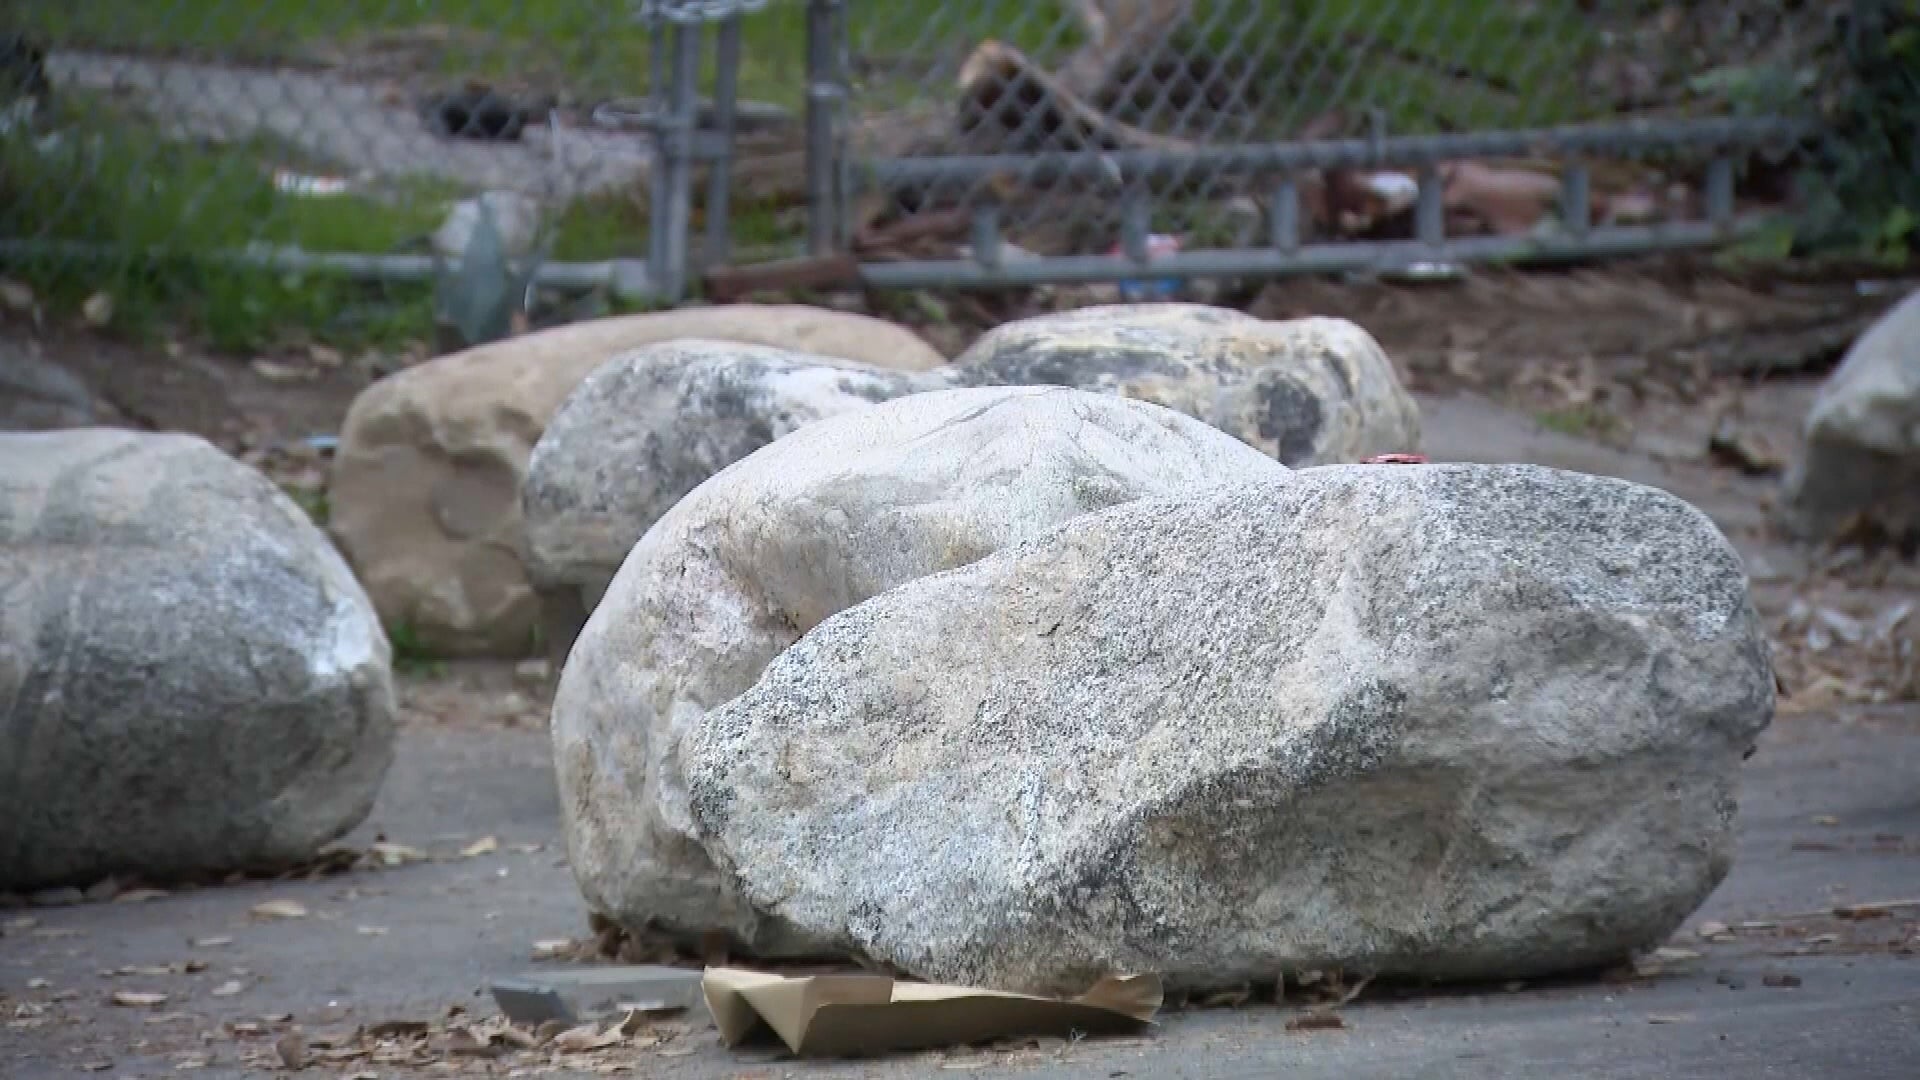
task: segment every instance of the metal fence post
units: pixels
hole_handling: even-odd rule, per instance
[[[668,25],[669,70],[666,108],[659,127],[660,171],[663,175],[664,205],[653,208],[654,227],[660,235],[658,279],[661,298],[672,304],[684,298],[687,289],[694,131],[697,123],[695,94],[702,34],[699,23],[672,19]]]
[[[718,149],[716,158],[709,163],[708,188],[705,201],[706,221],[705,262],[710,265],[724,264],[730,255],[730,221],[729,206],[742,26],[740,15],[732,15],[721,21],[717,33],[714,100],[715,128]]]
[[[838,48],[837,33],[841,0],[808,0],[806,55],[806,196],[808,208],[808,251],[817,256],[834,252],[839,232],[835,126],[837,110],[846,93],[837,64]]]
[[[647,116],[653,128],[655,159],[648,175],[649,195],[649,228],[647,258],[649,275],[657,289],[667,268],[665,217],[664,210],[669,200],[666,173],[660,153],[664,142],[664,129],[659,126],[667,111],[668,30],[671,24],[656,11],[643,15],[649,27],[649,54]]]

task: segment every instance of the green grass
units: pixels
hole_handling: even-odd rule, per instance
[[[24,27],[65,46],[256,62],[362,60],[389,57],[450,78],[482,77],[505,85],[598,98],[644,94],[648,81],[649,40],[629,0],[328,0],[324,4],[280,0],[84,0],[77,3],[35,3],[13,17]],[[744,24],[742,93],[751,98],[798,106],[802,97],[804,7],[798,3],[782,3]]]
[[[1536,423],[1543,429],[1574,437],[1605,441],[1617,438],[1623,434],[1624,427],[1620,417],[1597,405],[1583,404],[1545,410],[1535,414]]]
[[[392,666],[394,671],[401,674],[438,677],[445,673],[445,660],[430,649],[410,623],[399,621],[387,627],[387,634],[392,652]]]
[[[275,164],[304,164],[284,148],[261,141],[209,146],[165,139],[137,119],[71,95],[62,100],[58,142],[43,144],[25,132],[0,136],[0,236],[102,248],[109,256],[96,260],[6,258],[0,270],[25,280],[61,309],[77,309],[87,296],[106,291],[113,299],[115,327],[134,336],[181,331],[198,334],[219,348],[250,352],[301,335],[353,346],[424,335],[432,326],[428,288],[372,288],[332,278],[292,276],[207,263],[202,256],[258,242],[324,251],[383,253],[424,235],[439,221],[445,190],[400,190],[380,200],[357,196],[309,200],[276,192],[270,172]]]

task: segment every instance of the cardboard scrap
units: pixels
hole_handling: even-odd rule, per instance
[[[1107,977],[1077,999],[1065,1000],[948,985],[902,982],[883,975],[822,975],[792,977],[728,968],[708,968],[701,982],[705,1000],[724,1043],[731,1048],[769,1031],[797,1056],[851,1056],[971,1044],[1005,1036],[1032,1035],[1112,1034],[1135,1031],[1149,1023],[1163,1001],[1158,975]]]

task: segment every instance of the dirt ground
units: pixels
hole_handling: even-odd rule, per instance
[[[703,1024],[667,1021],[638,1042],[588,1055],[481,1045],[450,1032],[493,1015],[487,980],[534,967],[534,943],[586,937],[585,915],[566,869],[543,726],[549,673],[505,663],[437,664],[400,675],[405,718],[398,759],[373,816],[346,844],[361,855],[312,878],[148,892],[123,882],[78,905],[0,910],[0,1075],[242,1075],[287,1068],[278,1047],[295,1033],[305,1072],[328,1076],[605,1074],[702,1077],[909,1075],[946,1070],[1098,1077],[1321,1075],[1362,1076],[1912,1076],[1920,1045],[1920,723],[1920,561],[1849,543],[1814,550],[1783,538],[1769,509],[1819,380],[1860,327],[1900,296],[1899,284],[1851,280],[1743,282],[1662,264],[1554,275],[1479,274],[1462,284],[1409,287],[1292,282],[1269,286],[1252,305],[1262,315],[1335,314],[1354,319],[1381,339],[1421,401],[1427,453],[1439,461],[1529,461],[1660,485],[1706,510],[1747,558],[1782,680],[1781,713],[1749,770],[1736,872],[1663,954],[1609,978],[1433,993],[1374,990],[1344,1008],[1341,1030],[1289,1031],[1298,1001],[1175,1011],[1149,1035],[1128,1040],[1036,1041],[847,1065],[804,1064],[724,1050]],[[353,393],[401,359],[301,352],[267,361],[117,344],[16,318],[0,326],[0,340],[62,361],[129,423],[205,434],[324,506],[325,456],[298,441],[335,432]],[[948,299],[939,306],[958,317],[927,335],[950,350],[991,319],[1063,294]],[[428,1023],[429,1035],[378,1040],[354,1032],[394,1019]],[[257,904],[295,901],[299,917],[264,916]]]

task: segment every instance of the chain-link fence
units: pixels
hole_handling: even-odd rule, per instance
[[[1585,258],[1719,244],[1793,200],[1781,183],[1816,127],[1822,44],[1863,29],[1862,11],[1883,12],[1870,35],[1883,42],[1901,4],[1634,3],[1629,0],[1069,0],[1057,4],[986,0],[907,7],[851,0],[834,78],[850,89],[838,234],[871,260],[863,276],[872,284],[927,285],[1156,278],[1144,291],[1165,294],[1173,277],[1336,271],[1450,271],[1469,261]],[[1910,143],[1915,94],[1905,104]]]
[[[1476,259],[1582,258],[1725,242],[1757,215],[1782,211],[1853,243],[1898,251],[1914,234],[1914,156],[1920,23],[1913,0],[1800,3],[1567,0],[381,0],[310,4],[286,0],[0,1],[0,255],[6,273],[83,297],[102,291],[191,311],[215,337],[241,343],[291,320],[350,335],[434,318],[468,338],[494,336],[539,293],[672,303],[700,286],[704,270],[807,252],[853,263],[848,281],[897,286],[1152,278],[1147,295],[1165,295],[1168,279],[1339,270],[1445,271]]]
[[[0,0],[0,270],[56,295],[115,297],[120,321],[148,305],[186,314],[221,342],[243,347],[293,321],[334,336],[380,336],[437,321],[461,339],[495,336],[529,311],[528,293],[595,294],[613,306],[678,298],[699,258],[723,258],[729,236],[743,258],[761,257],[753,245],[792,224],[743,211],[729,219],[728,152],[798,143],[803,15],[800,5],[756,0],[585,0],[532,4],[509,0],[352,0],[316,5],[288,0]]]

